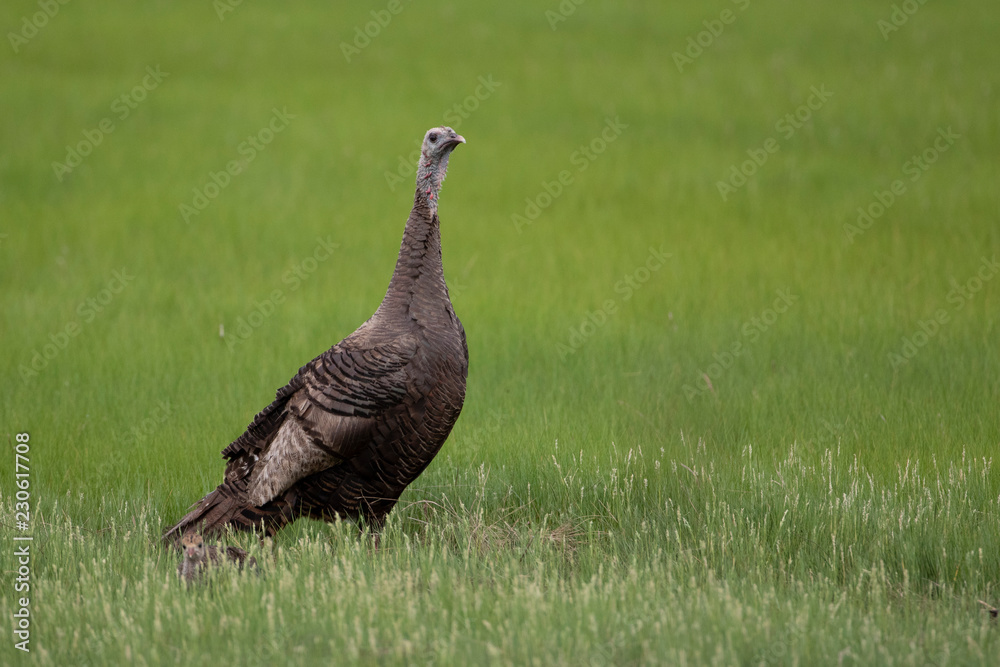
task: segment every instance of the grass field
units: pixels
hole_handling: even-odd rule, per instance
[[[270,5],[219,3],[3,3],[0,57],[0,324],[4,347],[0,412],[8,453],[0,463],[0,527],[5,579],[0,615],[10,620],[28,596],[31,656],[18,651],[13,627],[0,641],[2,664],[450,664],[987,665],[1000,663],[1000,628],[982,604],[1000,606],[1000,264],[1000,50],[1000,15],[989,1],[803,3],[725,0],[709,3],[376,3]],[[471,360],[466,408],[438,459],[404,494],[377,552],[351,526],[299,521],[266,546],[242,539],[262,563],[258,575],[223,570],[192,591],[177,584],[175,558],[156,543],[161,530],[222,479],[221,451],[300,367],[369,317],[385,292],[412,199],[413,153],[426,128],[449,123],[469,140],[454,155],[440,208],[446,276],[468,335]],[[16,526],[15,433],[29,433],[30,529]],[[19,540],[30,534],[29,593],[17,592]]]

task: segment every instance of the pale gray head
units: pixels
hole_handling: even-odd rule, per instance
[[[417,186],[417,198],[425,202],[431,210],[432,214],[436,213],[439,193],[441,186],[446,174],[449,157],[454,148],[461,143],[465,143],[465,139],[449,127],[436,127],[427,131],[421,149],[421,155],[418,165],[416,182]]]

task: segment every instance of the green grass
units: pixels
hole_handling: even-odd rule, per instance
[[[993,46],[1000,19],[990,3],[928,2],[886,41],[878,31],[893,3],[749,4],[584,3],[552,31],[543,4],[407,4],[349,64],[339,47],[387,3],[331,9],[321,3],[241,4],[221,22],[206,3],[67,4],[27,43],[0,52],[0,329],[4,346],[0,413],[10,452],[0,465],[0,542],[14,551],[14,433],[31,433],[33,660],[39,664],[353,662],[368,664],[996,664],[999,628],[978,602],[1000,605],[1000,474],[992,461],[1000,443],[1000,280],[991,274],[969,298],[954,297],[952,280],[965,284],[1000,250],[998,194],[1000,55]],[[454,154],[441,205],[446,274],[470,343],[469,387],[464,413],[439,458],[404,495],[377,553],[349,526],[299,522],[257,551],[260,575],[222,571],[193,591],[177,584],[174,558],[155,543],[160,531],[222,478],[220,452],[300,366],[364,322],[384,294],[411,201],[409,181],[390,187],[387,177],[423,134],[476,92],[480,76],[500,83],[456,127],[469,141]],[[274,108],[295,116],[188,225],[179,211],[271,119]],[[781,148],[724,201],[716,184],[773,136]],[[672,57],[728,6],[736,18],[680,73]],[[51,166],[109,117],[115,128],[61,181]],[[906,190],[864,233],[850,239],[844,228],[899,178]],[[122,119],[112,104],[158,66],[169,75]],[[916,181],[905,169],[945,128],[960,135]],[[789,137],[775,124],[808,101],[812,86],[834,93]],[[573,179],[527,227],[511,221],[565,171]],[[616,116],[627,127],[592,161],[576,158]],[[39,5],[16,1],[0,8],[2,32],[16,32]],[[903,349],[942,310],[946,320],[904,364],[893,360]],[[133,278],[99,311],[89,305],[122,268]],[[277,290],[281,299],[242,341],[239,326]],[[52,337],[64,344],[36,374],[24,372]],[[25,659],[8,633],[0,643],[4,664]],[[338,245],[329,259],[310,265],[319,237]],[[651,247],[671,256],[644,279]],[[10,619],[19,594],[0,594],[0,613]],[[794,297],[784,313],[771,312],[782,289]]]

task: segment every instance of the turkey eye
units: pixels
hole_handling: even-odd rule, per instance
[[[429,141],[434,144],[437,140],[438,136],[437,134],[431,134],[429,137]]]

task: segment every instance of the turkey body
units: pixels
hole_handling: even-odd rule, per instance
[[[463,407],[468,369],[468,351],[463,327],[452,306],[443,274],[437,196],[451,150],[464,140],[448,128],[433,128],[425,137],[414,203],[404,231],[400,252],[386,295],[374,315],[349,336],[301,368],[288,384],[278,390],[274,401],[256,416],[245,432],[222,451],[227,463],[223,482],[163,536],[174,543],[189,528],[211,533],[229,527],[244,530],[262,529],[269,536],[301,515],[323,520],[361,519],[378,532],[405,488],[418,477],[442,447]]]

